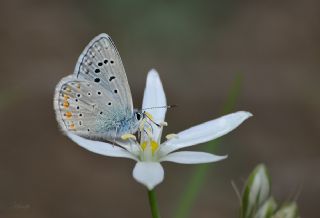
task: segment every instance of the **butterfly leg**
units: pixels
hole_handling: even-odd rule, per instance
[[[151,114],[145,111],[144,114],[144,116],[148,119],[155,125],[159,128],[164,127],[162,126],[167,126],[168,124],[168,123],[164,121],[159,123],[156,123],[153,119],[153,118]]]
[[[135,135],[131,134],[127,134],[129,133],[122,135],[121,138],[123,140],[130,140],[131,139],[136,141],[137,139]]]
[[[115,136],[113,138],[113,143],[112,141],[113,147],[116,143],[116,140],[118,131],[118,127],[116,126],[115,132]]]
[[[153,130],[153,126],[148,122],[146,122],[146,124],[144,128],[143,129],[143,130],[147,135],[150,139],[151,136],[151,139],[154,131]]]
[[[142,119],[139,125],[138,134],[138,139],[141,140],[142,133],[144,130],[145,126],[147,122],[147,118],[146,117]]]

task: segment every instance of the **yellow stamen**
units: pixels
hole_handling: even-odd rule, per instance
[[[143,141],[145,142],[142,142],[141,146],[142,150],[146,150],[145,149],[147,145],[147,141]]]
[[[159,125],[163,127],[166,126],[168,126],[168,123],[164,121],[162,122],[160,122]]]
[[[168,134],[166,137],[167,141],[168,140],[175,138],[178,138],[178,135],[176,134]]]
[[[152,114],[149,113],[145,111],[146,112],[144,112],[147,117],[152,120],[153,120],[153,118]]]
[[[126,140],[131,139],[136,140],[136,136],[135,136],[131,134],[125,134],[121,136],[121,139]]]
[[[151,144],[152,153],[153,153],[158,149],[159,145],[157,142],[152,140],[150,144]]]
[[[141,145],[142,150],[145,150],[148,145],[148,142],[150,143],[150,145],[152,153],[153,153],[158,149],[159,145],[156,141],[152,140],[150,141],[146,141],[142,142]]]

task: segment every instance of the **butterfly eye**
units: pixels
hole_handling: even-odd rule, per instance
[[[140,113],[136,113],[136,117],[138,121],[139,120],[141,119],[141,114]]]

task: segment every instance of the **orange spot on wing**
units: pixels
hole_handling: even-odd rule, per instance
[[[68,112],[65,113],[65,115],[67,118],[71,118],[72,117],[72,113],[68,111]]]
[[[64,101],[63,104],[64,108],[68,108],[69,106],[69,102],[68,101]]]
[[[71,97],[65,94],[64,95],[63,94],[64,100],[67,100]]]
[[[80,84],[78,82],[77,87],[79,90],[80,88]]]
[[[75,129],[75,126],[73,122],[69,127],[71,128],[69,129]]]

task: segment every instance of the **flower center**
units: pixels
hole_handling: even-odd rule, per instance
[[[159,145],[156,141],[152,140],[148,140],[150,141],[144,141],[141,143],[141,147],[143,151],[148,147],[146,146],[150,146],[151,148],[152,154],[154,154],[154,152],[158,149]]]

